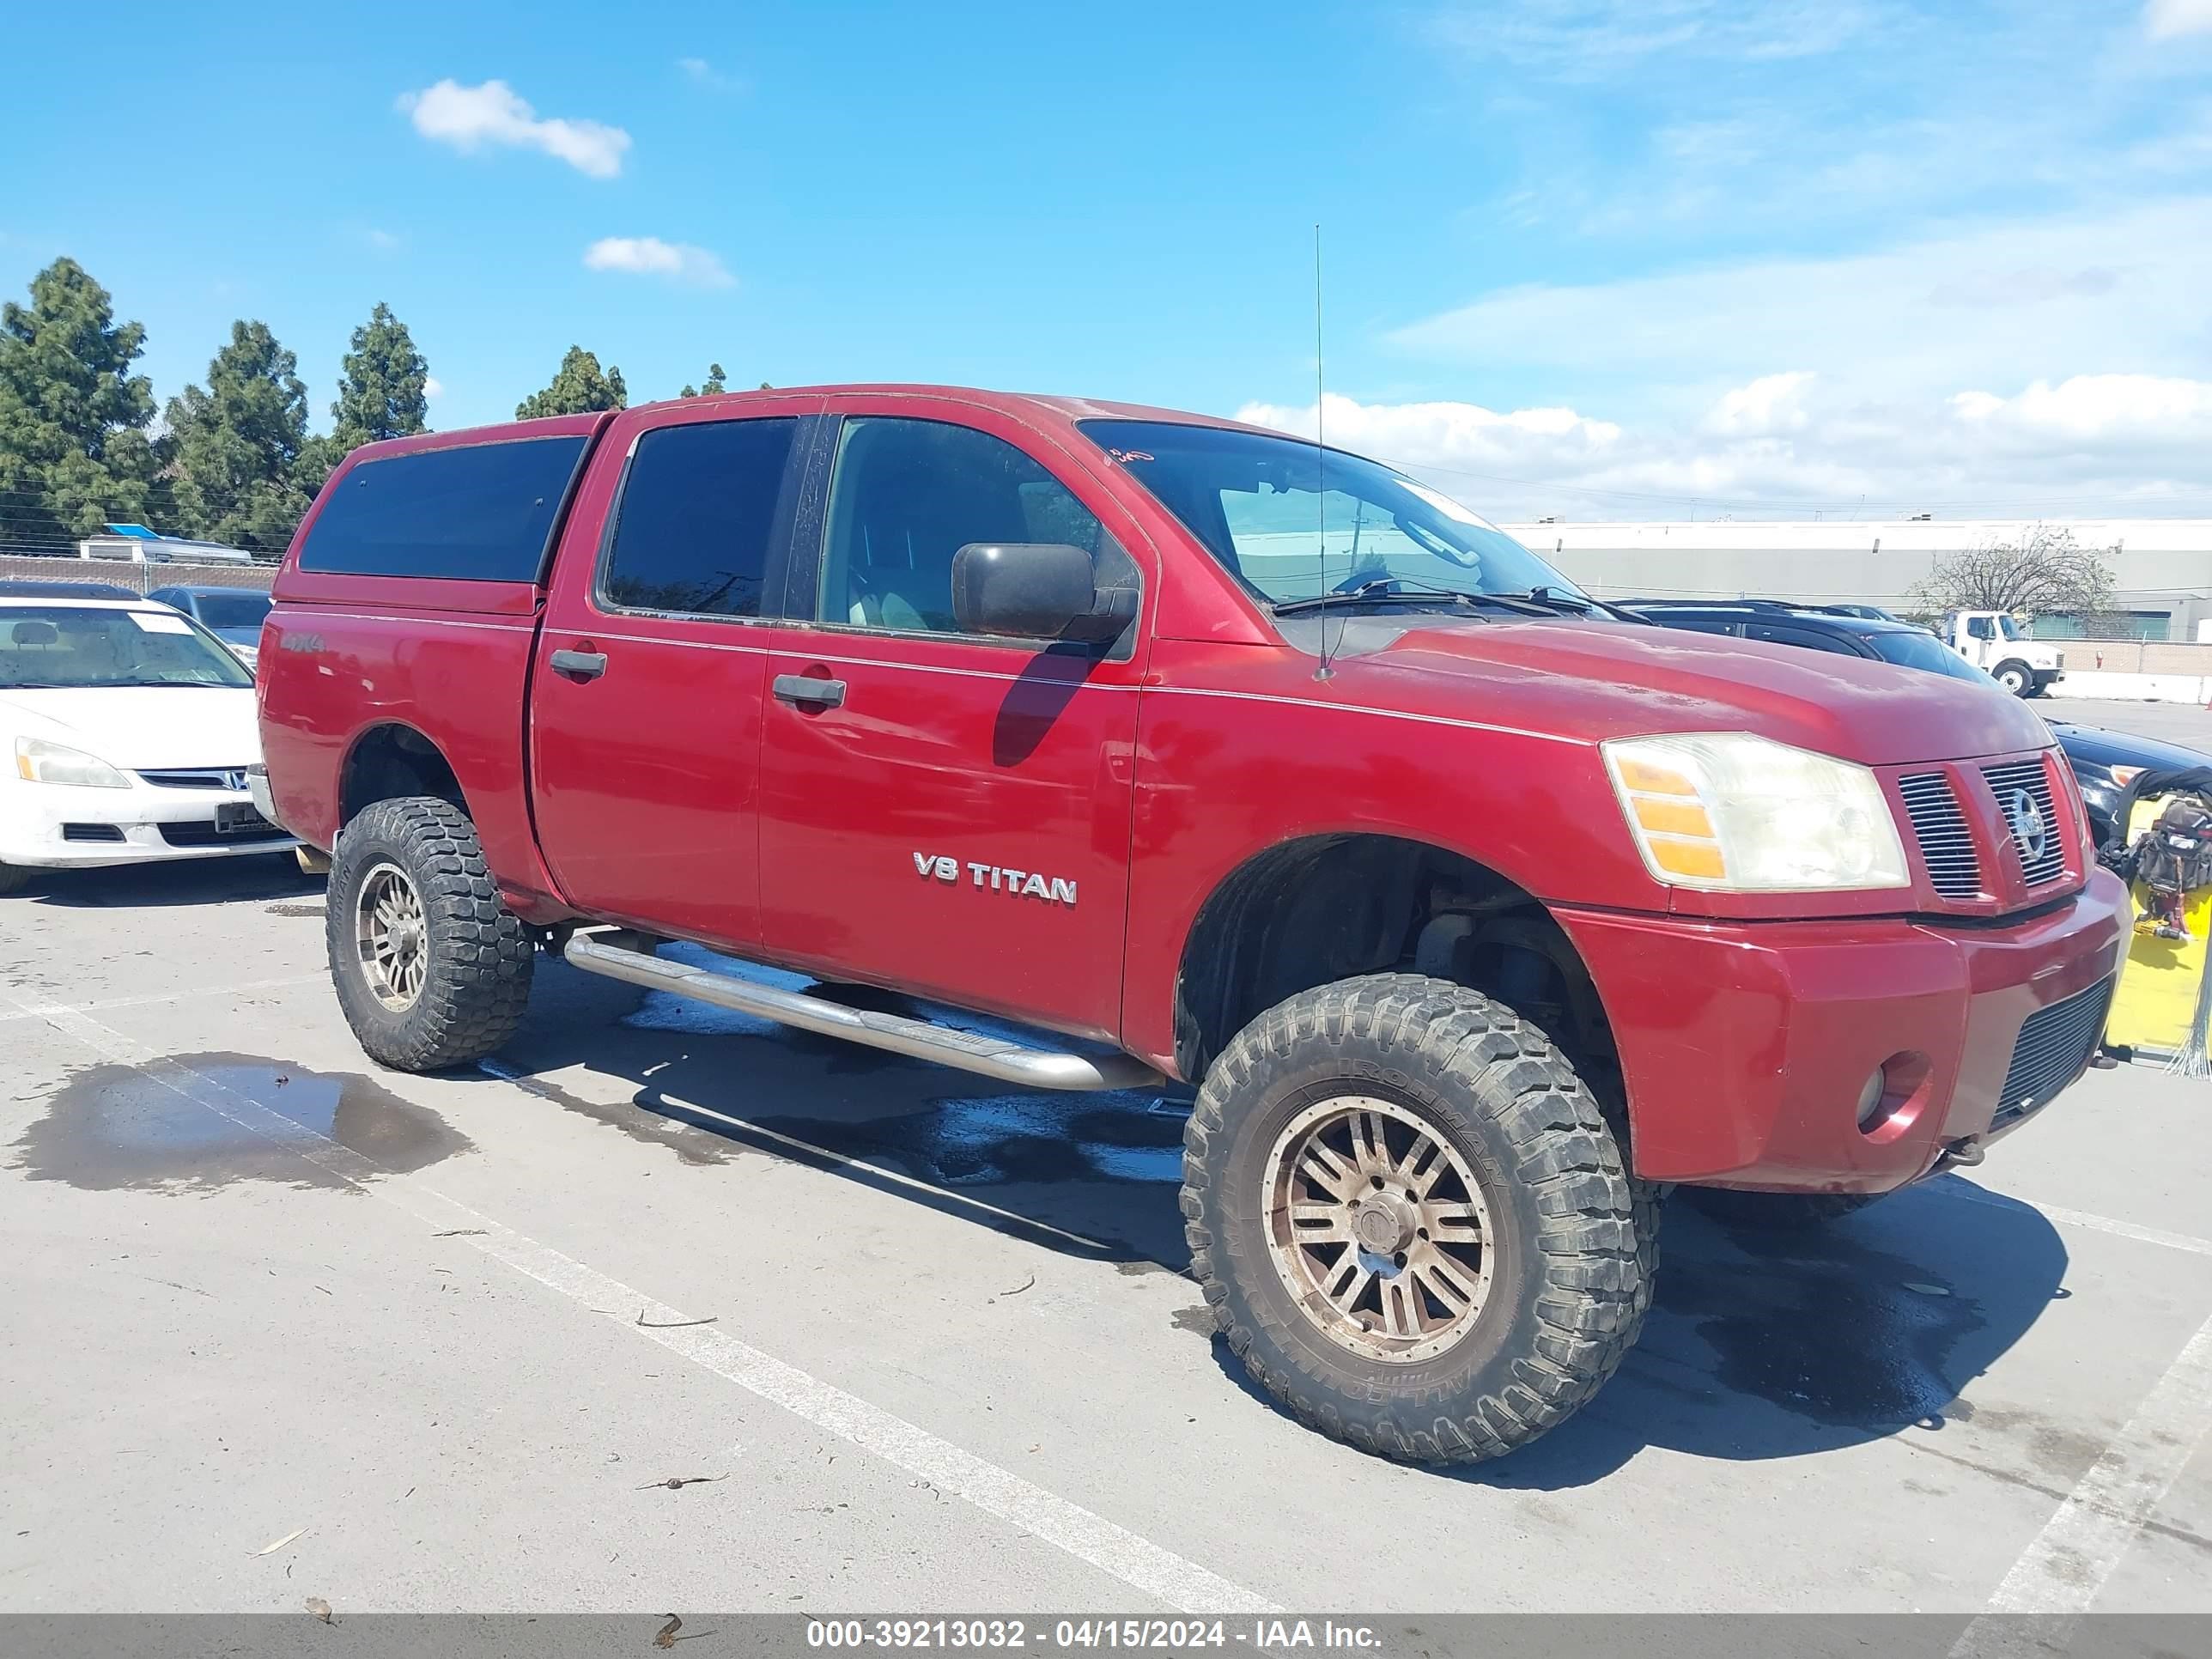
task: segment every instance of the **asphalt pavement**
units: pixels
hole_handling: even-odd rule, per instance
[[[494,1066],[432,1079],[378,1073],[352,1042],[325,983],[319,884],[257,860],[47,879],[0,905],[0,1287],[10,1334],[0,1354],[0,1612],[297,1610],[310,1595],[343,1610],[1253,1611],[2212,1611],[2212,1091],[2143,1066],[2094,1073],[1971,1175],[1946,1176],[1806,1237],[1735,1236],[1670,1206],[1655,1311],[1626,1368],[1582,1417],[1506,1462],[1443,1474],[1369,1458],[1304,1431],[1257,1395],[1211,1331],[1187,1267],[1176,1202],[1181,1107],[1155,1096],[1012,1096],[958,1073],[801,1035],[542,964],[528,1026]],[[2212,714],[2102,703],[2080,716],[2212,746]]]

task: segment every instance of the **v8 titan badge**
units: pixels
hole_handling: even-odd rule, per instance
[[[1034,897],[1073,908],[1077,902],[1077,884],[1073,879],[1045,877],[1042,874],[980,861],[968,861],[965,866],[975,887],[1026,897]],[[918,876],[956,885],[960,880],[961,861],[951,857],[916,851],[912,855]]]

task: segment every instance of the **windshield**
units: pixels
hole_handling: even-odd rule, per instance
[[[2021,626],[2010,614],[2000,614],[1996,620],[2000,635],[2006,640],[2022,640],[2029,637],[2028,631]]]
[[[1581,591],[1527,548],[1441,492],[1376,462],[1291,438],[1176,423],[1096,420],[1081,423],[1082,431],[1138,480],[1232,574],[1264,600],[1279,605],[1395,579],[1411,592],[1424,588],[1500,594],[1527,593],[1538,586],[1571,596]]]
[[[0,606],[0,690],[181,685],[251,686],[252,678],[234,655],[185,617],[170,611],[64,606]]]
[[[1877,632],[1863,636],[1881,658],[1892,663],[1992,686],[1996,682],[1930,634],[1920,631]]]
[[[272,607],[272,600],[264,595],[251,592],[234,594],[201,594],[194,605],[199,620],[209,628],[218,629],[258,629]]]

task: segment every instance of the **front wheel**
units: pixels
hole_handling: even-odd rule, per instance
[[[502,1047],[521,1022],[532,976],[536,946],[521,922],[501,902],[469,818],[441,799],[415,797],[380,801],[366,809],[345,827],[333,852],[325,907],[327,949],[340,1006],[365,1051],[379,1063],[402,1071],[423,1072],[476,1060]]]
[[[2027,664],[2015,660],[2007,660],[2000,664],[1992,672],[1992,676],[2004,690],[2014,696],[2027,698],[2033,690],[2034,680],[2033,672]]]
[[[1656,1209],[1638,1203],[1621,1152],[1593,1095],[1542,1034],[1490,999],[1455,983],[1404,974],[1345,981],[1291,998],[1247,1026],[1208,1072],[1187,1130],[1182,1205],[1196,1277],[1222,1332],[1257,1381],[1306,1425],[1370,1451],[1425,1462],[1473,1462],[1510,1452],[1555,1428],[1596,1392],[1634,1341],[1648,1302]]]

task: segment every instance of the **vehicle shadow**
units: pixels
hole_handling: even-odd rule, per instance
[[[1461,1476],[1487,1486],[1540,1491],[1578,1486],[1604,1476],[1648,1446],[1734,1462],[1808,1455],[1905,1432],[1936,1434],[1970,1411],[1960,1396],[2060,1298],[2069,1257],[2057,1231],[2036,1209],[1949,1176],[1820,1226],[1796,1231],[1723,1227],[1678,1199],[1665,1205],[1656,1297],[1639,1342],[1595,1401],[1564,1426],[1516,1455]]]
[[[1810,1231],[1768,1232],[1723,1228],[1680,1200],[1667,1205],[1656,1298],[1639,1343],[1589,1407],[1540,1442],[1506,1460],[1438,1475],[1510,1489],[1555,1490],[1595,1482],[1650,1446],[1728,1461],[1809,1455],[1903,1432],[1941,1432],[1962,1393],[2059,1297],[2069,1257],[2057,1232],[2037,1211],[1951,1176]],[[1188,1092],[1012,1093],[990,1082],[660,994],[645,994],[546,962],[527,1025],[501,1059],[525,1074],[580,1066],[628,1086],[627,1108],[584,1103],[537,1079],[525,1086],[633,1137],[676,1146],[688,1163],[726,1163],[758,1154],[799,1162],[1045,1248],[1139,1271],[1188,1271],[1176,1198]],[[1267,1401],[1200,1311],[1195,1291],[1174,1326],[1212,1343],[1216,1361],[1237,1388]],[[669,1140],[673,1125],[704,1133]]]
[[[279,854],[81,870],[40,870],[19,892],[0,898],[0,908],[11,903],[30,903],[68,908],[146,908],[296,896],[323,889],[325,877],[303,874],[289,849]]]

